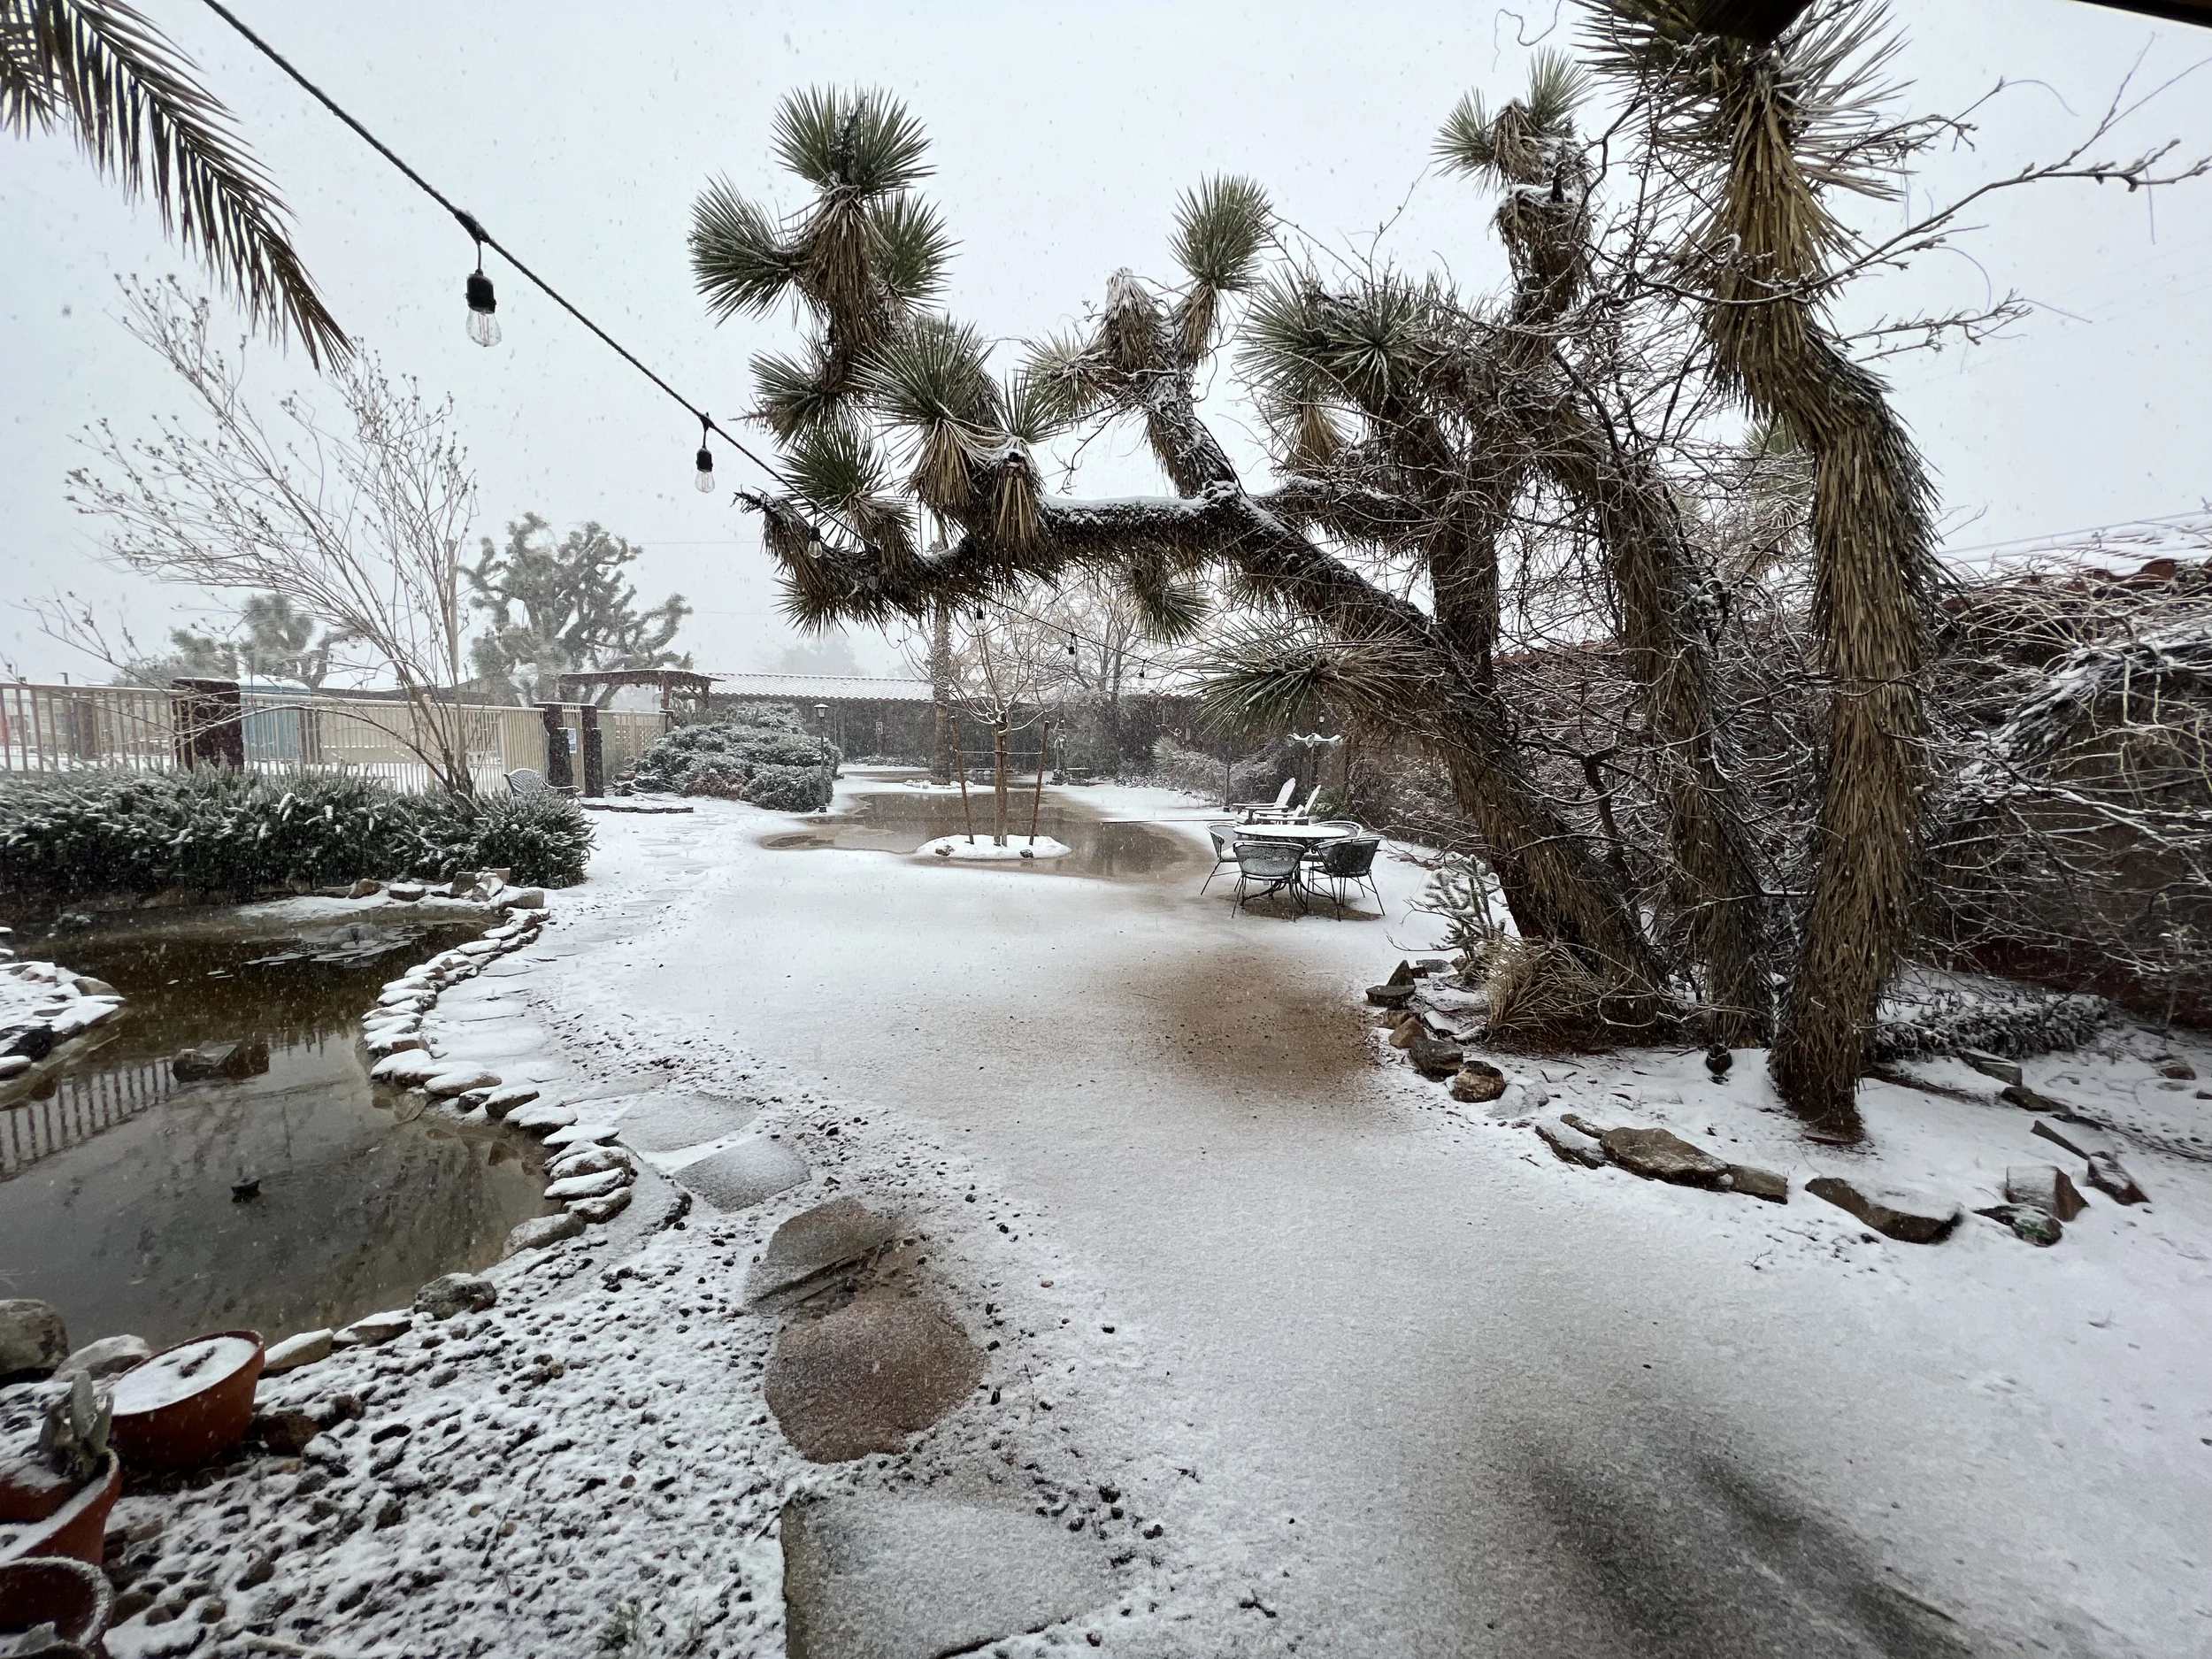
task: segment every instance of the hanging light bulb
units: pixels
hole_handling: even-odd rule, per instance
[[[480,346],[488,348],[498,345],[503,335],[495,316],[496,302],[492,282],[482,270],[482,242],[480,236],[477,244],[477,269],[467,280],[465,291],[469,314],[466,324],[468,337]]]
[[[708,417],[702,415],[702,442],[695,457],[695,488],[701,493],[711,493],[716,486],[713,466],[713,458],[706,442],[709,427]]]

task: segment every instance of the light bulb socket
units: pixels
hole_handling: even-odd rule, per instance
[[[695,458],[695,487],[700,493],[709,493],[714,489],[716,482],[713,469],[713,459],[710,450],[703,446],[697,451]]]
[[[489,278],[480,269],[468,276],[466,283],[466,298],[469,308],[473,311],[488,315],[496,311],[496,302],[493,284]]]

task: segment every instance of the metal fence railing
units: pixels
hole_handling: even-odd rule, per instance
[[[261,770],[327,772],[378,778],[403,789],[426,789],[434,778],[419,750],[438,751],[430,720],[403,701],[319,696],[273,688],[187,681],[175,688],[0,684],[0,772],[62,772],[92,767],[165,769],[211,759]],[[478,789],[494,789],[514,770],[549,771],[545,711],[536,708],[465,703],[441,715],[457,722],[468,770]],[[668,726],[663,712],[600,711],[598,715],[606,778],[621,776]],[[579,711],[571,706],[559,718],[572,730],[580,724]]]

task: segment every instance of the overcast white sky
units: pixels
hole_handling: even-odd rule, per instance
[[[805,83],[878,83],[904,98],[934,140],[933,192],[960,242],[949,303],[996,336],[1034,336],[1074,318],[1118,266],[1168,275],[1165,242],[1175,194],[1209,172],[1246,172],[1263,181],[1283,215],[1317,237],[1363,241],[1405,201],[1384,248],[1406,266],[1444,266],[1478,289],[1499,280],[1486,199],[1463,182],[1424,174],[1433,132],[1466,88],[1509,96],[1525,77],[1525,37],[1553,19],[1551,5],[1086,4],[581,4],[236,0],[238,11],[311,77],[648,361],[718,415],[744,407],[748,357],[791,338],[784,319],[712,326],[693,293],[683,245],[692,199],[710,174],[789,204],[795,187],[770,169],[765,135],[777,99]],[[678,589],[699,608],[681,640],[709,671],[764,667],[788,643],[752,519],[689,487],[696,423],[495,261],[504,343],[483,351],[463,335],[469,240],[443,213],[194,0],[141,0],[196,60],[295,208],[298,244],[339,319],[396,370],[454,398],[480,483],[480,532],[534,509],[563,527],[594,518],[649,549],[634,571],[645,603]],[[2206,365],[2212,361],[2212,180],[2145,198],[2077,184],[2005,194],[1968,221],[1985,227],[1909,274],[1867,284],[1863,303],[1893,311],[1968,303],[2014,288],[2044,307],[2008,342],[1902,365],[1896,396],[1937,472],[1955,548],[2199,509],[2212,495]],[[74,588],[125,614],[144,640],[204,608],[202,595],[154,588],[99,566],[97,529],[62,500],[77,433],[103,416],[130,434],[181,406],[177,389],[116,323],[115,275],[198,273],[63,140],[0,139],[0,381],[5,600]],[[1985,113],[1976,150],[1942,157],[1915,189],[1941,198],[2068,147],[2133,65],[2147,84],[2212,58],[2212,34],[2062,0],[1932,0],[1901,10],[1910,35],[1899,67],[1919,109],[1961,107],[2000,79],[2025,84]],[[2170,91],[2124,130],[2132,146],[2172,137],[2192,156],[2212,151],[2212,67]],[[104,677],[12,606],[0,611],[0,657],[35,679]],[[1128,435],[1094,452],[1084,492],[1158,488]],[[303,360],[257,349],[256,379],[272,397],[305,374]],[[890,647],[860,639],[863,664],[892,672]],[[725,484],[749,481],[736,457],[722,457]]]

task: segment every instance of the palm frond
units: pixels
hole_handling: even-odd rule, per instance
[[[1315,721],[1327,707],[1356,718],[1386,717],[1402,730],[1408,706],[1420,703],[1431,664],[1426,656],[1404,641],[1386,637],[1333,638],[1266,623],[1247,622],[1225,632],[1193,666],[1195,694],[1204,716],[1219,726],[1258,734],[1277,734]]]
[[[1493,139],[1493,119],[1479,91],[1470,91],[1463,96],[1447,119],[1433,145],[1434,152],[1446,171],[1479,177],[1494,165],[1495,150]]]
[[[1244,365],[1254,383],[1286,406],[1340,397],[1374,415],[1404,393],[1436,355],[1440,295],[1431,284],[1417,285],[1387,272],[1341,293],[1325,293],[1310,278],[1270,284],[1256,297],[1246,320]]]
[[[1148,639],[1167,644],[1182,643],[1201,634],[1213,610],[1206,589],[1194,582],[1170,582],[1156,586],[1139,586],[1133,593],[1141,626]]]
[[[1044,443],[1072,424],[1064,390],[1039,376],[1032,367],[1026,365],[1003,384],[999,394],[1002,426],[1008,434],[1030,446]]]
[[[192,65],[148,19],[121,0],[8,0],[0,8],[0,124],[20,132],[66,117],[88,157],[132,195],[150,194],[166,231],[204,261],[222,287],[243,305],[252,323],[279,337],[296,336],[317,366],[349,356],[351,344],[317,293],[288,234],[286,209],[267,173],[242,147],[226,107],[194,80]]]
[[[901,193],[872,204],[867,213],[868,239],[875,276],[892,302],[902,309],[933,298],[942,290],[944,271],[955,246],[936,208],[911,194]]]
[[[1590,92],[1590,79],[1584,68],[1567,54],[1545,47],[1533,53],[1526,105],[1531,121],[1540,134],[1560,138],[1571,134],[1575,113]]]
[[[1110,396],[1114,374],[1105,357],[1092,342],[1065,330],[1033,343],[1016,382],[1025,400],[1033,400],[1036,414],[1054,431],[1066,428],[1093,413]],[[1010,430],[1033,442],[1043,440],[1010,424]]]
[[[1176,228],[1171,241],[1171,253],[1195,283],[1222,292],[1238,292],[1248,286],[1271,225],[1271,209],[1264,190],[1250,178],[1219,175],[1205,180],[1178,200]]]
[[[865,200],[906,188],[928,174],[926,134],[904,107],[880,89],[816,88],[788,94],[774,119],[772,143],[777,155],[792,172],[823,191],[847,194]]]
[[[780,438],[787,440],[806,428],[835,419],[843,402],[844,388],[833,383],[830,365],[818,349],[801,360],[767,352],[756,356],[750,364],[758,400],[756,413]]]
[[[697,290],[707,299],[710,312],[718,322],[742,312],[764,311],[774,303],[797,274],[797,258],[774,219],[763,208],[738,195],[725,178],[713,180],[695,203],[688,240],[692,269]]]
[[[922,317],[879,349],[856,375],[857,384],[877,411],[894,425],[919,428],[950,420],[973,428],[996,430],[998,421],[998,393],[987,367],[988,344],[978,327],[941,316]]]

